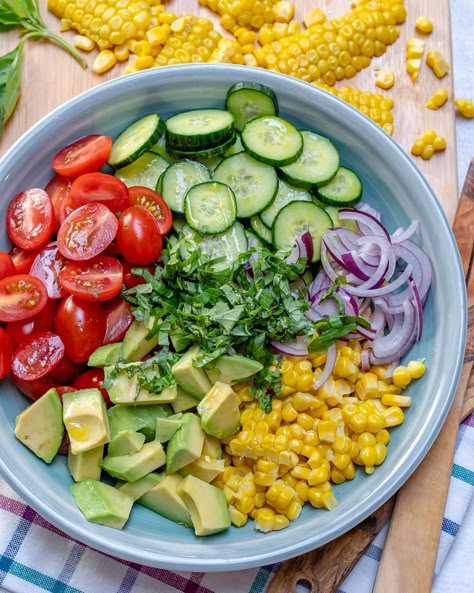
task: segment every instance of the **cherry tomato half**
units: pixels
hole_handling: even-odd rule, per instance
[[[6,253],[7,252],[0,251],[0,280],[7,277],[17,274],[17,272],[12,258],[10,254]]]
[[[159,229],[158,223],[154,216],[146,209],[140,206],[131,206],[122,212],[118,220],[117,243],[125,259],[132,265],[148,265],[157,260],[161,253],[162,249],[162,236]]]
[[[79,207],[92,202],[100,203],[108,207],[112,212],[117,213],[122,211],[130,205],[129,198],[129,191],[127,185],[120,179],[112,175],[99,172],[95,172],[82,175],[75,179],[71,188],[71,199],[74,206]]]
[[[57,237],[59,249],[62,255],[72,260],[88,260],[102,252],[115,238],[118,228],[118,221],[115,215],[103,204],[91,203],[74,210],[64,221],[59,229]]]
[[[17,194],[11,201],[8,206],[6,214],[6,223],[8,236],[15,245],[28,250],[36,249],[47,243],[50,239],[54,225],[54,212],[51,200],[45,190],[38,188],[32,188]]]
[[[32,381],[40,378],[46,375],[56,367],[60,362],[64,355],[65,348],[61,339],[58,335],[51,332],[44,332],[33,336],[28,340],[22,343],[15,351],[12,358],[12,374],[16,377],[28,381]]]
[[[6,376],[10,373],[11,367],[11,362],[14,350],[13,343],[9,335],[6,330],[0,327],[0,379]]]
[[[68,214],[74,209],[70,200],[70,193],[73,179],[62,175],[56,174],[48,183],[45,188],[52,202],[54,213],[54,223],[53,232],[57,233],[61,224]]]
[[[51,388],[56,386],[55,382],[48,375],[35,380],[27,381],[19,378],[12,375],[13,382],[19,391],[32,400],[37,400]]]
[[[112,146],[112,139],[108,136],[96,134],[92,134],[83,137],[71,143],[58,152],[52,160],[52,168],[58,173],[65,176],[74,177],[87,173],[98,171],[106,162],[109,157]]]
[[[16,272],[18,274],[28,274],[32,264],[38,253],[40,252],[41,248],[34,250],[26,250],[15,246],[10,250],[9,254],[15,266]]]
[[[101,302],[89,302],[71,295],[62,300],[58,307],[55,320],[55,330],[64,342],[65,348],[65,355],[74,362],[78,363],[87,362],[90,356],[102,343],[105,333],[106,325],[104,311]]]
[[[104,307],[106,316],[106,329],[103,344],[107,344],[121,341],[134,319],[130,303],[119,297],[104,303]]]
[[[48,298],[46,287],[40,280],[32,276],[24,274],[19,276],[19,274],[5,278],[0,281],[0,321],[8,322],[26,319],[40,312],[46,305]]]
[[[123,263],[123,282],[124,286],[128,289],[138,285],[146,283],[146,281],[143,277],[133,273],[132,269],[138,266],[133,266],[129,262],[125,261]],[[153,274],[154,268],[150,266],[145,267]]]
[[[107,404],[111,404],[107,390],[102,387],[104,379],[104,370],[101,368],[95,368],[88,370],[81,374],[74,380],[73,385],[74,388],[79,390],[81,389],[96,388],[100,390],[104,399]]]
[[[121,264],[118,259],[104,255],[99,255],[89,260],[76,262],[69,262],[62,270],[59,276],[59,281],[63,289],[76,296],[91,301],[101,301],[110,299],[118,295],[122,287],[123,277],[123,269]]]
[[[44,308],[37,314],[29,318],[17,321],[11,321],[6,324],[6,330],[13,342],[14,348],[18,347],[21,343],[28,339],[33,335],[47,331],[54,331],[54,320],[57,307],[57,301],[48,299],[48,300]]]
[[[52,242],[41,249],[31,266],[29,274],[41,280],[46,287],[49,299],[58,299],[65,295],[65,291],[61,286],[59,282],[59,278],[61,270],[66,264],[66,260],[59,251],[57,242]]]
[[[144,186],[132,186],[129,188],[130,204],[143,206],[153,214],[157,220],[162,235],[166,235],[172,227],[172,214],[168,205],[165,201],[156,191]]]

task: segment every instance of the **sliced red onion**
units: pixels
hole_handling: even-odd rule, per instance
[[[391,244],[402,243],[409,239],[414,235],[418,228],[419,224],[419,220],[413,220],[407,228],[403,230],[403,227],[398,228],[391,236]]]
[[[353,207],[357,210],[371,214],[373,217],[380,221],[381,219],[381,213],[371,206],[365,202],[360,201]]]
[[[309,300],[312,300],[313,296],[322,289],[327,289],[331,284],[330,280],[324,271],[325,270],[320,270],[314,278],[308,287],[308,296]]]
[[[270,342],[274,350],[278,353],[286,356],[297,357],[303,357],[308,355],[308,349],[306,340],[303,336],[299,336],[292,340],[286,342],[282,342],[274,340]]]
[[[332,374],[336,360],[337,351],[336,350],[336,345],[332,344],[327,351],[327,356],[325,366],[322,373],[312,387],[316,390],[323,386]]]
[[[387,364],[392,362],[396,359],[401,359],[412,347],[416,339],[416,314],[415,307],[411,301],[407,300],[404,304],[404,314],[397,317],[393,326],[388,334],[374,339],[372,343],[371,364]]]
[[[371,365],[370,360],[370,355],[369,350],[365,349],[364,348],[361,352],[360,361],[361,359],[361,370],[364,372],[368,372],[370,368]]]
[[[309,261],[311,261],[313,257],[314,250],[312,237],[310,231],[305,231],[303,234],[295,239],[295,245],[292,250],[290,254],[286,259],[287,263],[296,263],[300,258],[305,258]]]
[[[345,285],[346,290],[355,296],[368,297],[373,297],[380,296],[392,293],[405,284],[412,273],[413,269],[412,265],[407,265],[404,271],[392,282],[383,286],[375,288],[366,288],[354,287],[349,285]]]
[[[413,293],[413,297],[415,306],[416,316],[416,323],[417,327],[416,340],[419,341],[421,340],[423,331],[423,307],[417,286],[410,276],[409,281],[410,287]]]
[[[332,267],[329,261],[328,255],[328,251],[324,239],[321,242],[321,250],[320,254],[322,267],[329,278],[331,282],[335,282],[338,276]]]
[[[370,230],[373,234],[382,236],[389,240],[390,238],[389,234],[380,221],[371,213],[363,211],[350,209],[340,209],[338,213],[340,220],[351,220],[356,221],[362,234],[368,234],[363,229],[363,227]]]
[[[413,279],[417,286],[422,304],[425,300],[432,280],[432,268],[430,259],[420,246],[409,239],[402,244],[395,245],[394,248],[397,257],[404,259],[405,261],[413,266]]]

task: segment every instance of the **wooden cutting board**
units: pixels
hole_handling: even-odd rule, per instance
[[[447,150],[443,153],[438,153],[430,160],[414,159],[433,189],[451,222],[454,218],[458,195],[455,132],[455,117],[452,99],[438,111],[427,110],[424,105],[433,92],[440,86],[445,87],[453,99],[453,80],[451,72],[440,81],[424,63],[415,85],[405,71],[406,40],[411,36],[425,37],[427,51],[436,48],[452,64],[449,0],[404,0],[409,13],[406,22],[402,25],[400,39],[381,57],[373,60],[371,66],[346,83],[361,89],[385,93],[394,99],[395,132],[394,137],[408,153],[415,138],[422,134],[425,129],[432,128],[447,138]],[[85,56],[90,67],[85,71],[66,53],[51,43],[28,41],[24,55],[21,99],[13,116],[0,140],[0,157],[21,134],[54,108],[85,90],[121,74],[123,66],[117,66],[107,74],[100,76],[93,73],[91,67],[96,52]],[[328,18],[339,16],[351,8],[351,0],[295,0],[298,21],[312,8],[316,6],[324,10]],[[192,13],[205,15],[217,22],[217,18],[205,8],[199,6],[198,0],[169,0],[167,8],[179,14]],[[396,74],[396,85],[389,91],[382,91],[374,85],[373,70],[376,66],[393,70]],[[427,36],[416,33],[414,23],[420,14],[429,17],[434,24],[433,33]],[[0,35],[0,55],[4,54],[16,45],[18,37],[16,31]],[[47,12],[47,0],[39,0],[41,12],[51,29],[58,32],[60,24],[58,19]],[[71,41],[74,34],[69,32],[62,35]]]

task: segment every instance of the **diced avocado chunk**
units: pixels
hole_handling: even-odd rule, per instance
[[[216,459],[200,457],[200,458],[180,469],[179,473],[183,476],[192,475],[208,483],[212,482],[217,476],[223,472],[225,468],[225,464],[223,459]]]
[[[103,367],[116,364],[120,359],[122,345],[121,341],[116,343],[108,344],[101,346],[94,351],[90,356],[87,365],[93,367]]]
[[[221,532],[228,528],[231,524],[231,520],[226,497],[223,491],[215,486],[201,480],[192,475],[188,475],[178,485],[177,490],[190,512],[196,536],[206,536]]]
[[[223,355],[216,359],[215,363],[212,369],[205,370],[212,384],[218,381],[229,384],[237,381],[241,381],[248,378],[262,370],[263,365],[257,361],[238,354],[232,355]]]
[[[177,385],[177,396],[175,401],[170,402],[173,409],[174,413],[183,412],[191,409],[196,407],[200,400],[200,399],[195,397],[186,391],[179,385]]]
[[[155,439],[159,440],[162,443],[169,441],[182,424],[183,418],[183,414],[180,413],[175,415],[169,416],[165,418],[157,418],[156,422]]]
[[[113,438],[117,433],[123,430],[131,430],[141,432],[145,435],[147,441],[153,440],[155,436],[156,420],[157,417],[165,417],[172,414],[172,410],[168,404],[155,404],[157,405],[131,406],[116,405],[109,408],[108,411],[111,437]]]
[[[219,439],[229,436],[236,432],[240,427],[240,413],[237,395],[230,385],[217,381],[197,406],[197,411],[201,418],[201,426],[205,432]]]
[[[189,510],[181,497],[177,494],[177,489],[183,478],[177,474],[163,476],[159,483],[145,493],[137,502],[159,514],[166,518],[189,527],[192,527],[191,515]]]
[[[110,400],[115,404],[146,405],[162,403],[169,403],[176,400],[177,392],[177,385],[167,386],[159,393],[153,393],[141,387],[139,383],[139,369],[133,374],[133,367],[137,367],[138,363],[134,362],[121,365],[120,368],[113,366],[108,366],[104,368],[104,380]]]
[[[208,378],[205,371],[202,368],[193,366],[193,361],[198,358],[201,351],[199,346],[193,346],[172,366],[172,373],[177,383],[185,390],[195,397],[201,399],[211,387],[211,383]]]
[[[203,445],[201,456],[204,457],[208,457],[212,459],[222,459],[222,449],[221,442],[217,438],[210,435],[206,433]]]
[[[102,395],[99,389],[95,388],[89,388],[63,394],[63,420],[69,436],[71,450],[73,454],[77,454],[110,442],[110,432],[106,406]]]
[[[63,412],[60,398],[55,388],[51,388],[41,397],[26,408],[16,417],[14,433],[17,438],[36,455],[47,463],[51,463],[58,452],[61,445],[64,433],[64,426],[62,416]]]
[[[96,480],[87,479],[72,484],[70,488],[76,503],[80,510],[88,521],[102,525],[122,530],[129,517],[133,504],[133,498],[121,492],[114,487]]]
[[[115,485],[116,488],[122,492],[131,496],[136,501],[157,484],[161,481],[161,474],[152,472],[135,481],[130,482],[119,480]]]
[[[136,431],[126,430],[118,433],[112,438],[108,446],[108,450],[107,452],[108,456],[116,456],[132,454],[138,452],[143,446],[145,442],[145,434]]]
[[[100,480],[101,474],[101,464],[104,452],[104,444],[97,447],[74,455],[69,449],[67,460],[67,467],[69,472],[75,481],[80,481],[86,479]]]
[[[166,454],[160,442],[155,440],[144,444],[142,448],[136,453],[128,455],[116,456],[111,456],[107,455],[102,462],[102,468],[112,476],[122,480],[132,482],[137,480],[149,473],[157,469],[166,463]]]
[[[134,320],[125,334],[122,345],[121,352],[121,358],[126,362],[132,362],[141,360],[144,356],[153,350],[158,344],[159,337],[158,333],[151,338],[147,338],[149,331],[153,328],[154,318],[150,318],[147,324],[138,320]]]
[[[205,434],[201,426],[200,420],[198,416],[192,413],[183,414],[181,427],[176,431],[168,443],[166,457],[166,473],[171,474],[200,457],[204,440]]]

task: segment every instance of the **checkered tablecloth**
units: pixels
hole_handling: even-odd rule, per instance
[[[4,482],[0,481],[0,592],[23,593],[150,593],[264,593],[278,565],[225,573],[176,573],[168,570],[148,567],[121,560],[96,551],[67,536],[45,520],[19,498]],[[471,570],[474,551],[474,415],[470,415],[459,427],[457,445],[439,547],[432,593],[467,593],[473,590]],[[371,593],[386,535],[385,529],[377,537],[337,593]]]

